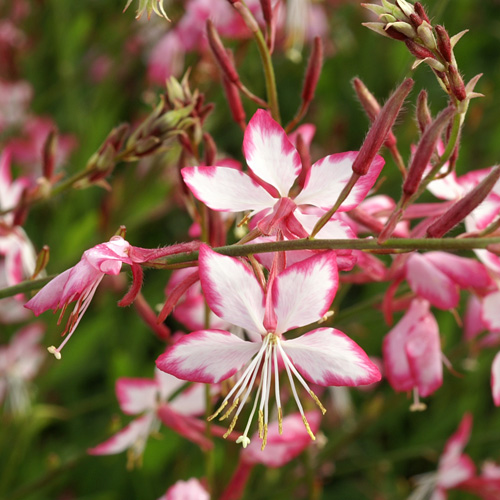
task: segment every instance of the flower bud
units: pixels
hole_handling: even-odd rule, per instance
[[[416,2],[413,6],[416,14],[424,21],[431,25],[430,19],[428,17],[421,3],[420,2]]]
[[[271,4],[271,0],[260,0],[260,3],[264,20],[268,26],[271,26],[273,21],[273,9]]]
[[[463,81],[455,66],[450,65],[448,69],[450,87],[453,93],[458,100],[462,101],[466,99],[467,95],[466,89]]]
[[[428,227],[427,232],[427,236],[434,238],[440,238],[462,221],[488,196],[497,182],[500,178],[500,166],[495,166],[487,176],[474,188],[465,196],[459,200],[439,218]]]
[[[302,94],[302,99],[304,103],[308,103],[312,101],[314,94],[321,72],[323,60],[323,45],[320,37],[315,37],[312,51],[308,62]]]
[[[217,149],[214,141],[211,135],[206,132],[203,133],[204,151],[204,161],[205,165],[210,166],[214,165],[215,160],[217,153]]]
[[[437,37],[437,46],[440,53],[447,62],[452,63],[452,48],[450,38],[446,30],[443,26],[437,25],[435,29]]]
[[[227,101],[234,121],[240,125],[244,129],[246,125],[246,116],[245,112],[240,95],[239,91],[236,85],[233,83],[224,75],[222,81]]]
[[[419,94],[417,101],[416,110],[416,114],[417,120],[419,127],[421,133],[423,133],[433,120],[428,107],[427,94],[427,90],[422,90]]]
[[[414,81],[411,79],[406,79],[396,90],[388,100],[373,123],[361,148],[352,166],[353,172],[360,176],[366,175],[371,164],[375,156],[384,142],[398,115],[404,100],[412,88]]]
[[[387,30],[388,28],[392,28],[409,38],[412,39],[416,38],[417,35],[415,30],[412,26],[411,24],[401,21],[396,22],[387,24],[386,29]]]
[[[407,198],[416,192],[421,181],[423,175],[429,163],[438,141],[444,128],[457,110],[453,106],[449,106],[438,115],[433,123],[428,126],[421,138],[412,160],[408,173],[403,186],[403,191]]]
[[[406,38],[405,43],[411,54],[415,56],[418,59],[424,59],[428,58],[435,59],[434,54],[428,49],[416,43],[412,40]]]
[[[239,76],[236,69],[228,56],[215,27],[210,19],[206,23],[207,34],[209,45],[216,60],[221,70],[232,83],[239,83]]]
[[[32,280],[36,278],[46,267],[49,261],[50,257],[50,249],[48,245],[44,245],[42,249],[38,254],[36,259],[35,268],[34,272],[30,278]]]
[[[417,28],[417,33],[420,38],[424,44],[427,49],[434,50],[437,48],[436,41],[431,27],[428,23],[424,22]]]
[[[412,14],[415,14],[415,10],[412,4],[408,2],[405,0],[396,0],[396,4],[401,10],[409,19]]]

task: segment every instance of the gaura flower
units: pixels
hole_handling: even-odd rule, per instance
[[[158,432],[162,422],[176,432],[206,449],[210,447],[211,443],[204,435],[204,425],[202,421],[198,421],[194,417],[203,414],[205,410],[205,391],[202,385],[194,385],[186,389],[169,401],[174,394],[181,389],[184,382],[157,370],[154,379],[142,378],[120,378],[116,383],[116,394],[120,407],[125,414],[139,416],[124,428],[106,441],[88,450],[90,455],[101,455],[116,454],[127,450],[128,456],[127,468],[132,468],[136,463],[140,464],[146,443],[150,435]]]
[[[59,360],[61,357],[61,350],[74,332],[91,301],[97,288],[105,274],[116,275],[121,271],[122,263],[133,264],[128,254],[131,245],[120,236],[114,236],[109,242],[103,243],[85,251],[79,263],[59,275],[42,288],[33,298],[26,303],[25,307],[32,310],[36,316],[50,309],[56,311],[61,308],[60,322],[70,302],[76,301],[76,305],[70,314],[63,335],[67,334],[66,338],[58,348],[52,346],[47,349]]]
[[[185,336],[156,360],[158,368],[181,379],[206,383],[216,383],[231,377],[241,370],[241,375],[211,419],[219,415],[232,398],[233,402],[220,419],[226,419],[235,409],[236,411],[225,437],[234,429],[238,417],[248,399],[255,381],[260,373],[257,393],[246,428],[237,441],[245,447],[250,443],[248,433],[258,405],[259,434],[264,448],[267,440],[271,387],[273,377],[280,433],[282,429],[282,411],[280,399],[279,368],[284,367],[298,408],[310,437],[315,439],[304,412],[297,390],[294,376],[324,413],[326,411],[305,380],[323,386],[340,385],[355,386],[380,380],[380,372],[360,347],[341,332],[332,328],[318,328],[292,340],[285,340],[284,335],[289,330],[316,322],[324,316],[333,301],[338,285],[337,265],[334,252],[321,253],[297,263],[274,275],[272,270],[265,292],[253,273],[239,260],[218,254],[205,245],[201,245],[199,257],[200,281],[209,307],[221,318],[246,330],[251,341],[246,341],[224,330],[199,330]]]
[[[202,485],[196,478],[192,478],[186,481],[178,481],[168,489],[166,493],[157,500],[210,500],[210,495]]]
[[[438,324],[429,310],[429,302],[421,299],[414,299],[411,304],[409,310],[390,332],[386,336],[383,343],[384,366],[387,379],[395,391],[408,391],[413,389],[415,398],[412,409],[419,410],[425,407],[419,400],[419,396],[427,397],[442,385],[442,356]]]
[[[235,212],[250,211],[249,217],[257,215],[259,221],[257,226],[262,234],[273,234],[280,229],[286,238],[291,239],[307,236],[324,211],[330,210],[352,175],[351,167],[358,152],[348,152],[329,155],[314,163],[309,170],[302,190],[295,196],[293,187],[302,170],[300,155],[289,139],[281,126],[264,110],[258,110],[250,121],[244,135],[243,150],[250,170],[249,175],[234,169],[212,166],[185,167],[181,172],[184,180],[195,196],[213,210]],[[375,182],[384,164],[384,160],[378,155],[371,165],[367,175],[361,177],[338,210],[339,212],[351,210],[363,200]],[[311,215],[308,210],[312,207],[320,208],[321,214]]]

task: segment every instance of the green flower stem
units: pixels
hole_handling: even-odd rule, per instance
[[[0,299],[10,297],[18,294],[19,293],[25,293],[30,291],[39,289],[50,281],[58,275],[51,275],[49,276],[33,280],[25,281],[13,286],[5,288],[0,290]]]
[[[272,63],[270,52],[264,37],[260,29],[254,33],[254,34],[258,49],[261,57],[266,84],[266,88],[270,112],[272,117],[279,123],[281,122],[278,101],[277,91],[274,70]]]

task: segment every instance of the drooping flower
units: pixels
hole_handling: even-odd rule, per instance
[[[420,396],[427,397],[442,385],[442,356],[440,344],[439,328],[435,319],[429,309],[429,302],[421,299],[414,299],[408,311],[392,330],[387,334],[383,342],[384,370],[390,385],[397,391],[406,391],[413,390],[415,398],[413,409],[419,410],[423,407],[418,398]]]
[[[211,443],[203,434],[205,425],[194,417],[203,414],[205,410],[205,395],[204,386],[197,384],[189,387],[169,401],[174,394],[181,389],[184,382],[156,369],[155,379],[141,378],[119,378],[116,384],[116,394],[121,410],[128,415],[140,415],[119,432],[104,442],[88,450],[88,454],[97,455],[117,454],[127,450],[128,456],[128,468],[141,463],[143,452],[149,436],[158,432],[162,422],[176,432],[204,448],[210,448]]]
[[[200,249],[199,264],[201,285],[209,306],[219,317],[246,330],[251,341],[245,341],[227,331],[219,330],[199,330],[185,336],[157,359],[159,369],[184,380],[208,383],[216,383],[231,377],[241,370],[239,378],[212,418],[217,417],[232,399],[232,403],[220,420],[226,419],[236,409],[226,436],[232,431],[259,374],[258,390],[244,434],[236,440],[245,447],[250,443],[248,435],[253,418],[258,408],[259,433],[264,448],[267,440],[271,387],[274,378],[276,404],[278,411],[278,421],[282,423],[279,380],[279,366],[283,366],[289,380],[293,395],[309,435],[314,439],[297,392],[294,376],[321,409],[325,410],[305,380],[322,386],[341,385],[353,386],[371,383],[380,380],[380,373],[361,348],[340,331],[332,328],[318,328],[292,340],[285,340],[284,335],[289,330],[318,321],[325,315],[335,295],[338,284],[337,266],[334,252],[325,252],[299,262],[272,276],[265,292],[254,274],[239,260],[218,254],[203,244]]]
[[[120,273],[123,262],[131,266],[133,277],[133,285],[119,303],[120,306],[130,305],[138,294],[142,285],[143,270],[140,264],[177,253],[195,251],[198,247],[198,242],[189,242],[158,249],[149,249],[134,247],[120,236],[113,236],[109,242],[99,244],[85,252],[78,264],[60,274],[46,285],[30,300],[24,306],[32,310],[36,316],[50,309],[56,311],[61,309],[60,322],[69,304],[76,301],[76,305],[70,314],[63,335],[68,335],[58,348],[52,346],[47,349],[59,360],[61,357],[61,350],[74,332],[91,301],[99,284],[105,275],[116,275]]]
[[[115,236],[108,242],[100,244],[86,251],[77,265],[60,274],[46,285],[30,300],[24,306],[32,310],[36,316],[50,309],[56,311],[61,308],[60,322],[70,302],[76,301],[76,305],[70,314],[63,335],[68,335],[58,348],[52,346],[48,349],[57,359],[61,358],[61,350],[74,332],[91,301],[99,284],[106,274],[113,275],[119,274],[123,263],[132,264],[129,254],[130,244],[119,236]]]
[[[235,212],[250,211],[250,216],[258,216],[258,228],[262,234],[273,234],[280,229],[288,239],[308,236],[310,229],[312,216],[316,222],[320,216],[309,214],[307,209],[313,206],[325,211],[330,209],[351,177],[352,173],[351,166],[358,152],[349,152],[330,155],[314,163],[308,172],[303,189],[296,196],[293,187],[302,169],[299,153],[290,141],[282,127],[264,110],[258,110],[250,121],[244,135],[243,149],[251,175],[231,169],[216,166],[210,167],[187,167],[182,170],[183,179],[196,197],[213,210]],[[378,155],[371,165],[367,174],[360,178],[347,198],[339,208],[339,212],[350,210],[360,203],[374,184],[384,164],[384,160]]]

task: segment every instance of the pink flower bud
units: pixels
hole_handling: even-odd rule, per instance
[[[434,54],[428,49],[416,43],[412,40],[406,38],[405,43],[411,54],[415,56],[418,59],[424,59],[428,58],[435,59]]]
[[[404,100],[412,88],[414,81],[411,79],[406,79],[391,96],[382,109],[373,123],[363,144],[352,166],[353,172],[360,176],[366,175],[368,169],[380,148],[384,142],[398,115]]]
[[[422,19],[430,25],[431,24],[430,20],[427,15],[421,3],[420,2],[416,2],[413,7],[414,7],[415,13]]]
[[[443,26],[437,25],[435,29],[437,37],[437,46],[440,53],[447,62],[452,62],[452,48],[450,38],[446,30]]]
[[[429,110],[428,105],[427,96],[427,92],[424,88],[419,94],[417,101],[416,110],[416,114],[417,120],[421,133],[423,133],[432,121],[432,117]]]
[[[57,147],[57,133],[54,129],[51,130],[46,139],[43,147],[42,158],[42,169],[44,178],[50,181],[53,175],[55,163],[55,159]]]
[[[433,153],[436,147],[438,141],[444,128],[452,117],[457,112],[453,106],[449,106],[441,112],[433,123],[428,126],[421,138],[408,171],[408,175],[403,186],[403,192],[408,197],[416,192]]]
[[[449,75],[449,81],[451,89],[456,98],[461,101],[466,100],[467,94],[464,83],[459,73],[455,66],[450,65],[448,69]]]
[[[260,3],[264,19],[267,25],[270,26],[272,25],[273,17],[273,11],[271,3],[271,0],[260,0]]]
[[[500,177],[500,166],[496,166],[492,170],[480,183],[465,196],[459,200],[447,211],[439,218],[435,222],[431,224],[427,230],[427,236],[435,238],[440,238],[458,224],[478,206],[489,194]]]
[[[232,83],[239,83],[239,76],[232,62],[229,58],[215,27],[214,28],[213,22],[209,19],[206,24],[208,42],[216,60],[221,70]]]
[[[217,151],[216,145],[212,137],[209,133],[205,132],[203,135],[204,147],[204,161],[207,166],[213,165],[216,157]]]
[[[312,51],[308,63],[302,94],[302,99],[306,104],[313,100],[315,90],[320,76],[323,60],[323,45],[320,37],[315,37]]]
[[[246,122],[246,116],[241,99],[237,86],[230,81],[225,75],[222,80],[222,81],[227,101],[234,121],[240,125],[244,130]]]

